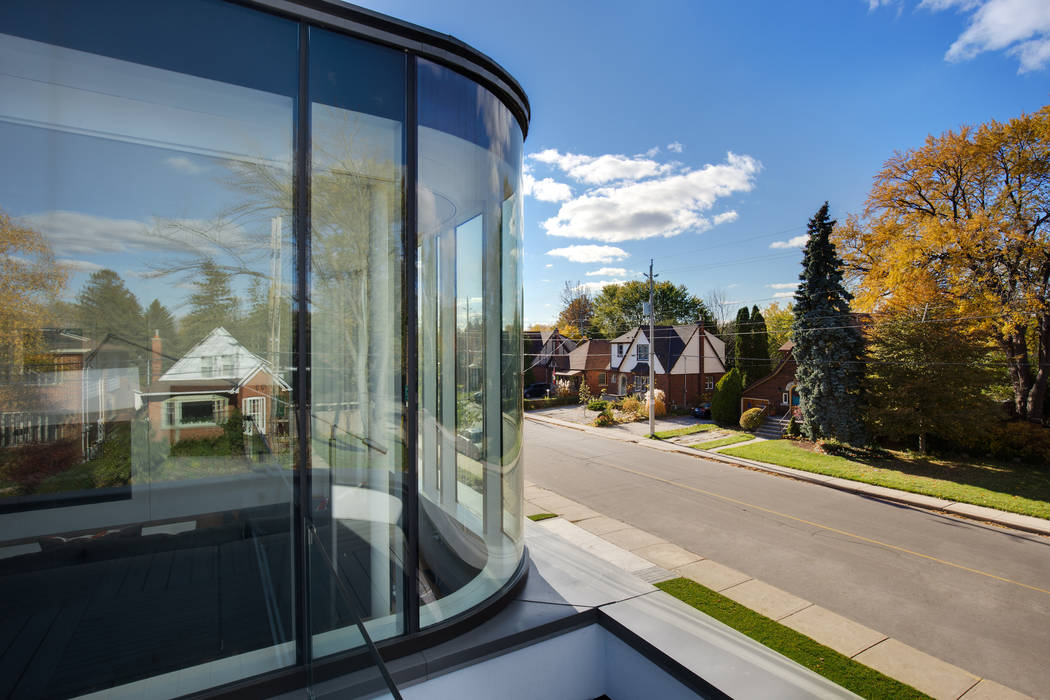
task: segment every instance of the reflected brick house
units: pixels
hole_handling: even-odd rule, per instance
[[[578,347],[577,341],[568,338],[555,329],[543,331],[523,331],[524,369],[523,383],[525,387],[534,383],[545,383],[553,387],[558,372],[563,372],[569,369],[569,354]]]
[[[152,341],[150,369],[149,414],[151,423],[159,436],[166,436],[172,443],[185,439],[209,438],[222,434],[222,426],[235,408],[245,417],[245,433],[271,434],[282,432],[286,420],[285,409],[291,389],[289,385],[274,374],[267,362],[245,348],[225,328],[217,327],[186,353],[165,372],[161,373],[162,339],[155,335]]]

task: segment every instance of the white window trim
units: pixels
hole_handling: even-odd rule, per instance
[[[161,414],[161,427],[165,429],[179,429],[217,427],[222,424],[217,422],[202,422],[182,423],[178,417],[181,416],[181,404],[189,402],[195,403],[205,401],[210,399],[213,403],[215,412],[225,416],[228,408],[229,399],[225,396],[214,394],[194,394],[174,397],[164,401]],[[169,415],[169,406],[174,406],[174,414],[176,418],[176,423],[172,424]]]
[[[241,407],[241,412],[243,417],[251,416],[253,420],[244,420],[244,434],[255,434],[266,435],[266,420],[267,406],[266,397],[257,396],[242,398]],[[249,407],[257,404],[261,405],[261,409],[257,411],[251,410]]]

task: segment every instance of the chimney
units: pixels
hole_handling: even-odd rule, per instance
[[[150,382],[151,384],[158,380],[162,373],[162,342],[159,333],[159,329],[156,329],[154,335],[151,340],[150,375]]]

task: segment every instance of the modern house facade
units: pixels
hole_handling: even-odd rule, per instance
[[[377,663],[376,644],[387,657],[409,655],[462,629],[505,598],[527,571],[522,508],[521,160],[530,107],[521,86],[491,59],[449,37],[332,0],[14,1],[0,5],[0,147],[6,159],[0,182],[1,235],[20,284],[0,320],[0,341],[6,373],[0,396],[7,434],[0,458],[0,696],[78,696],[93,693],[157,697],[220,692],[267,696]],[[76,367],[43,380],[27,361],[50,342],[45,329],[74,325],[76,341],[52,356],[76,355]],[[156,334],[144,310],[151,300],[174,317],[178,336]],[[236,406],[256,447],[251,454],[227,427]],[[117,337],[124,352],[99,355]],[[58,449],[84,439],[91,449]]]

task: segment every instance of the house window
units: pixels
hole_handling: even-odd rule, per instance
[[[787,405],[789,401],[789,396],[787,392],[783,392],[782,395],[782,405]]]
[[[249,435],[266,433],[266,401],[265,397],[252,397],[243,399],[241,408],[244,419],[244,433]]]
[[[598,381],[599,385],[603,386],[607,386],[607,373],[601,372],[598,376]]]
[[[201,373],[203,377],[211,377],[215,375],[216,358],[211,356],[201,358]]]
[[[624,348],[623,344],[616,344],[617,352],[618,357],[622,357],[624,353]]]
[[[232,377],[236,375],[236,355],[232,354],[222,356],[222,376],[227,377]]]
[[[714,379],[708,376],[705,380],[705,390],[714,390]]]
[[[637,347],[637,357],[638,361],[643,362],[648,361],[649,357],[649,345],[645,344],[639,344]]]
[[[171,429],[187,427],[210,427],[218,425],[225,421],[228,402],[226,397],[203,395],[177,397],[166,400],[162,416],[162,427]]]

